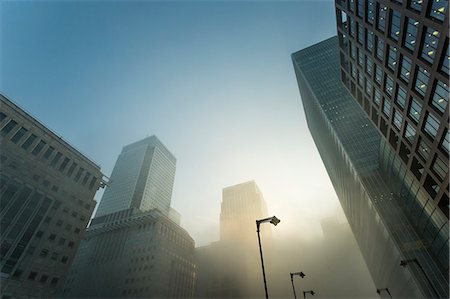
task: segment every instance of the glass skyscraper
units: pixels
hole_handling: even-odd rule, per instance
[[[156,208],[160,210],[164,215],[168,215],[170,210],[170,205],[176,166],[176,158],[161,142],[155,135],[126,146],[123,149],[117,160],[111,175],[111,184],[105,191],[96,214],[97,217],[131,208],[135,208],[143,211],[147,211]]]
[[[309,128],[351,227],[376,286],[380,289],[388,288],[393,297],[448,297],[448,276],[445,271],[448,266],[448,220],[441,211],[440,224],[441,229],[435,232],[431,243],[425,232],[427,228],[437,224],[430,220],[419,230],[410,214],[417,211],[417,206],[407,192],[412,190],[397,182],[401,175],[393,170],[392,165],[398,163],[389,142],[373,123],[370,117],[364,111],[364,105],[360,105],[342,83],[339,44],[339,38],[334,37],[291,55]],[[402,260],[407,262],[406,268],[399,266]]]

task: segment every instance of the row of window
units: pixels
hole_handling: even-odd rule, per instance
[[[371,80],[366,78],[362,72],[357,70],[355,65],[351,63],[351,75],[361,88],[365,87],[365,91],[368,96],[373,98],[373,101],[390,120],[391,116],[391,103],[390,98],[384,98],[377,87],[373,87]],[[402,110],[409,106],[407,113],[410,118],[414,123],[418,124],[423,110],[420,102],[411,95],[410,99],[407,104],[407,95],[406,91],[402,86],[397,84],[397,92],[395,97],[395,101]],[[444,112],[448,104],[448,86],[437,79],[431,105],[439,111]],[[435,139],[439,130],[440,122],[437,117],[427,111],[425,119],[423,130],[431,139]],[[393,97],[394,81],[388,74],[384,74],[384,90],[388,96]],[[382,69],[375,64],[375,81],[381,88],[382,82]],[[397,111],[397,113],[393,113],[393,119],[394,125],[400,125],[403,117],[401,113]],[[448,152],[448,149],[444,143],[441,147]],[[371,71],[366,68],[366,72],[370,73]],[[380,105],[383,98],[383,106]],[[381,73],[377,74],[379,69]],[[444,96],[440,94],[444,92]]]
[[[59,277],[54,277],[50,280],[49,281],[50,276],[46,274],[41,274],[38,280],[38,273],[33,271],[31,271],[28,276],[28,280],[36,280],[44,284],[48,282],[50,282],[50,285],[55,286],[56,286],[59,280]],[[20,277],[21,273],[20,271],[17,276]],[[16,274],[14,275],[16,276]]]
[[[382,12],[387,10],[385,5],[381,5],[374,0],[349,0],[347,9],[352,12],[356,13],[357,16],[362,19],[365,17],[366,21],[371,24],[374,24],[375,19],[377,16],[377,23],[380,23],[383,27],[382,23],[386,21],[386,15]],[[443,22],[445,18],[446,12],[448,9],[448,0],[434,0],[427,2],[426,0],[425,2],[430,4],[427,7],[423,6],[423,0],[407,0],[407,8],[411,11],[420,15],[423,10],[426,9],[426,16],[431,19],[439,22]],[[391,0],[391,2],[401,5],[403,1],[401,0]],[[377,11],[378,15],[374,16]],[[365,9],[363,8],[365,3]]]
[[[84,186],[89,182],[88,187],[91,191],[97,182],[97,178],[80,166],[73,160],[70,166],[71,159],[67,157],[64,157],[62,153],[56,150],[56,148],[50,145],[44,140],[39,140],[38,136],[32,133],[25,127],[22,126],[11,136],[10,141],[19,146],[24,150],[31,151],[31,154],[37,157],[40,156],[43,161],[50,161],[50,166],[58,170],[63,173],[66,171],[66,175],[70,177],[75,174],[73,178],[75,182],[80,182]],[[5,137],[19,125],[16,121],[10,118],[9,122],[4,125],[0,131],[0,136]],[[6,114],[0,111],[0,123],[7,118]],[[29,136],[23,141],[25,135]]]

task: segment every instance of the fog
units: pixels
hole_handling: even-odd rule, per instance
[[[306,275],[303,279],[298,276],[293,277],[297,298],[303,298],[303,291],[313,290],[315,294],[314,298],[379,298],[355,240],[347,223],[340,222],[337,218],[326,218],[321,221],[323,236],[318,235],[312,238],[302,238],[297,234],[279,236],[269,233],[261,234],[261,238],[269,298],[294,298],[290,273],[302,271]],[[196,253],[198,264],[198,278],[196,288],[196,297],[206,297],[217,298],[221,297],[236,298],[264,298],[264,286],[256,232],[253,240],[230,242],[215,242],[210,245],[197,248]],[[306,294],[307,298],[311,297],[310,293]]]

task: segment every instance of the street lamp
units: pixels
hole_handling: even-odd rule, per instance
[[[429,278],[425,272],[423,268],[419,262],[417,258],[412,258],[414,259],[410,259],[402,260],[400,262],[400,266],[405,267],[411,262],[415,263],[419,268],[428,282],[436,296],[437,297],[439,297],[439,295],[437,291],[433,285]]]
[[[306,294],[308,293],[312,295],[313,297],[315,294],[316,293],[312,290],[308,291],[303,291],[303,295],[305,299],[306,299]]]
[[[378,289],[375,291],[379,294],[381,294],[381,291],[386,291],[389,295],[391,299],[392,299],[392,296],[388,288],[381,288],[383,289]]]
[[[293,277],[294,275],[298,275],[299,276],[303,279],[306,275],[302,272],[297,272],[293,273],[290,273],[291,280],[294,296],[295,299],[297,298],[296,296],[295,285],[294,287]]]
[[[269,299],[268,294],[266,281],[264,264],[262,251],[260,235],[260,224],[265,222],[269,222],[276,226],[280,221],[276,216],[272,216],[274,217],[270,217],[259,220],[256,220],[257,231],[259,246],[261,260],[263,276],[265,291],[265,295],[266,299]]]

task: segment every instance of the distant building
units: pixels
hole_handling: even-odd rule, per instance
[[[152,136],[126,146],[123,149],[117,160],[111,175],[111,184],[105,191],[96,213],[96,217],[112,213],[131,208],[136,208],[142,211],[146,211],[156,208],[160,210],[163,214],[168,215],[170,210],[170,205],[174,181],[176,165],[176,159],[170,151],[161,143],[155,135]]]
[[[98,210],[80,246],[64,290],[64,297],[117,298],[188,298],[193,296],[196,271],[194,260],[194,241],[185,230],[180,227],[180,214],[170,207],[171,197],[174,180],[176,159],[155,136],[147,138],[124,147],[117,161],[111,176],[111,183],[106,189]]]
[[[391,140],[383,135],[372,122],[372,116],[366,115],[364,103],[361,107],[341,81],[342,70],[340,60],[344,54],[339,51],[339,39],[334,37],[292,54],[293,63],[309,128],[362,253],[377,288],[388,288],[394,297],[420,298],[425,297],[448,297],[448,219],[442,209],[432,200],[427,199],[410,168],[405,168],[400,156],[392,150]],[[400,267],[400,260],[415,260],[419,263],[411,262],[405,267]],[[384,7],[377,3],[378,14],[385,13]],[[398,144],[408,142],[402,137],[397,139]],[[355,1],[348,1],[352,6]],[[436,225],[441,229],[435,230]],[[364,74],[359,72],[364,79]]]
[[[198,265],[198,276],[195,294],[196,298],[255,298],[263,296],[262,275],[256,230],[256,219],[267,218],[267,206],[259,188],[254,181],[247,182],[223,188],[220,221],[220,241],[196,249],[196,258]],[[267,255],[270,246],[270,225],[261,225],[261,239]]]
[[[256,236],[256,227],[255,220],[267,217],[268,213],[266,203],[259,188],[254,181],[251,181],[224,188],[222,194],[222,198],[220,220],[220,241],[240,241],[251,242],[255,240]],[[269,231],[269,227],[261,226],[261,230]]]
[[[98,188],[104,186],[105,182],[99,166],[75,149],[69,144],[7,98],[0,94],[1,103],[0,108],[0,173],[1,263],[1,298],[56,297],[63,284],[64,280],[96,203],[93,199]]]
[[[143,212],[136,209],[129,209],[95,218],[88,229],[70,272],[66,285],[64,297],[71,298],[187,298],[193,297],[196,274],[196,266],[193,259],[194,249],[194,241],[186,231],[155,209]]]

